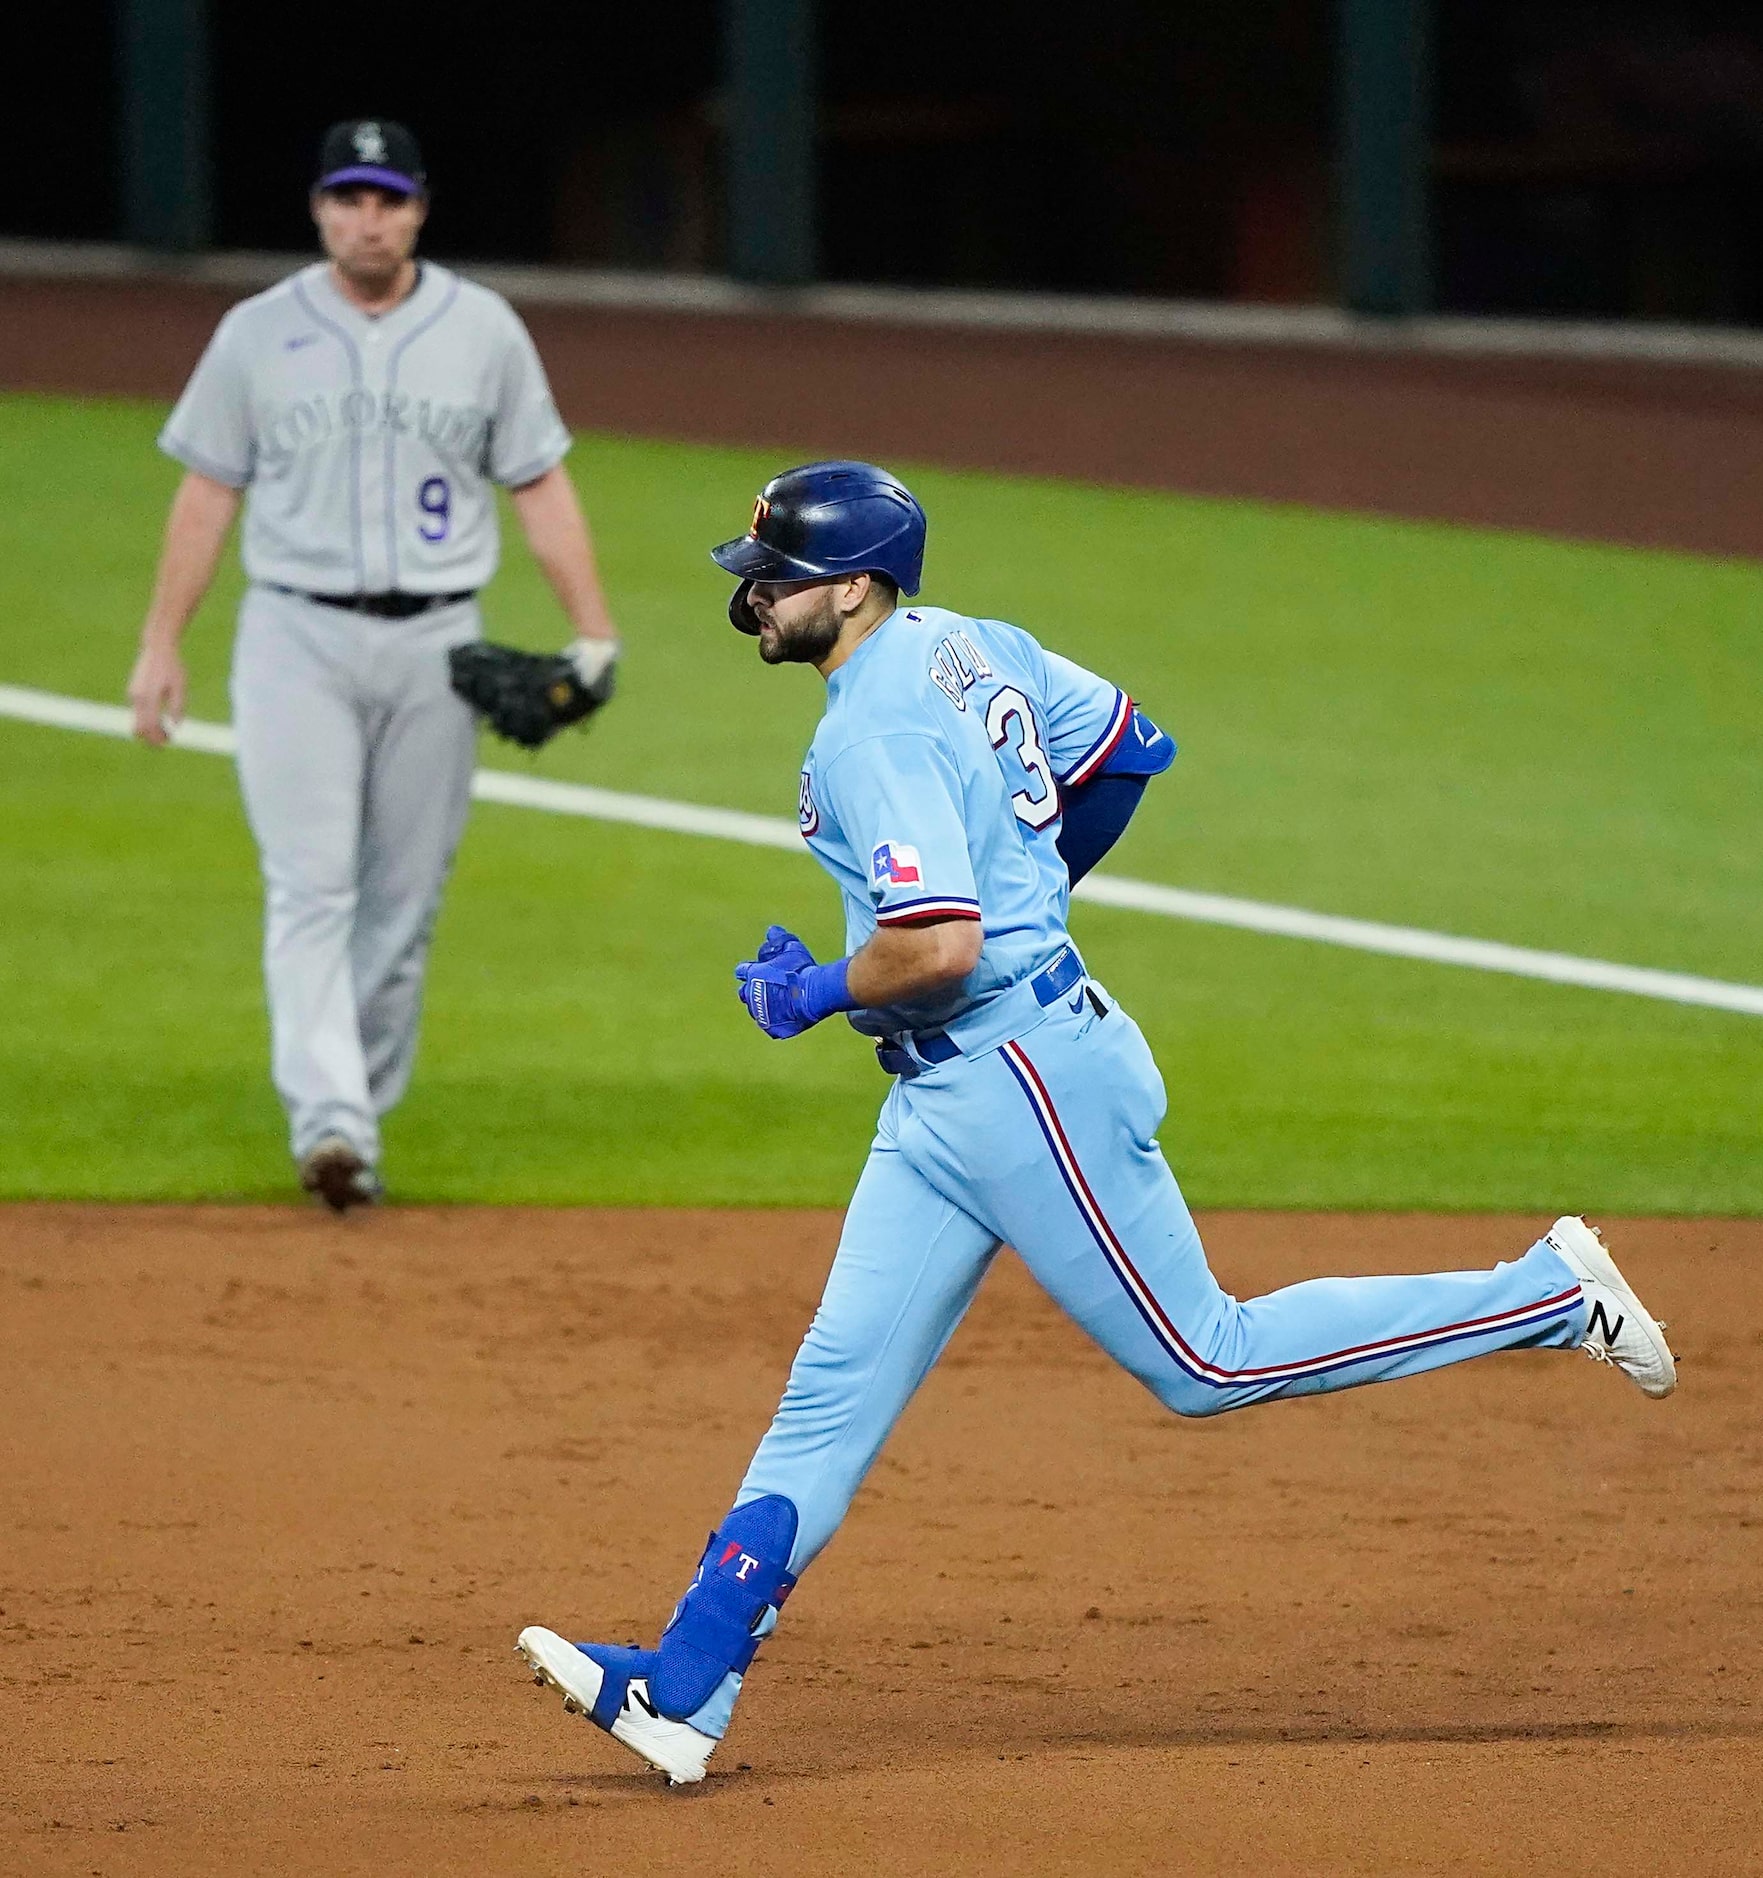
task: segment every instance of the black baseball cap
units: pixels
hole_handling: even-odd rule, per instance
[[[321,147],[316,189],[342,188],[352,184],[369,185],[409,195],[424,194],[427,181],[417,140],[406,126],[387,119],[351,119],[334,124],[325,134]]]

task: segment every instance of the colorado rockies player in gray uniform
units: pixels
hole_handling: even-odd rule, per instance
[[[129,691],[137,735],[159,744],[184,709],[185,678],[177,643],[211,580],[240,503],[247,588],[233,653],[232,696],[241,784],[266,883],[265,959],[275,1084],[285,1105],[302,1184],[339,1212],[379,1194],[380,1119],[410,1080],[428,939],[467,808],[475,741],[473,713],[450,689],[447,650],[481,634],[476,596],[498,564],[494,483],[508,487],[522,528],[576,633],[569,655],[585,684],[604,678],[619,652],[584,518],[561,462],[570,445],[530,335],[502,297],[413,255],[428,203],[420,152],[409,130],[384,119],[337,124],[325,137],[311,206],[326,258],[231,310],[222,321],[159,440],[183,466]]]

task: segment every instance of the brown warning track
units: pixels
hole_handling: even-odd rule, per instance
[[[1006,1256],[884,1456],[849,1523],[797,1593],[704,1789],[672,1795],[521,1675],[509,1646],[526,1621],[621,1639],[652,1636],[737,1480],[811,1310],[837,1228],[830,1214],[398,1210],[341,1223],[307,1211],[39,1206],[0,1212],[0,1739],[0,1870],[32,1873],[1067,1872],[1731,1872],[1763,1868],[1762,1435],[1763,1223],[1631,1221],[1609,1229],[1631,1275],[1672,1323],[1684,1381],[1663,1406],[1571,1354],[1517,1354],[1347,1396],[1178,1423],[1089,1348]],[[1240,1295],[1322,1271],[1481,1263],[1523,1247],[1537,1220],[1225,1214],[1204,1221],[1215,1265]]]
[[[794,318],[532,307],[527,313],[572,424],[636,434],[776,448],[786,458],[822,452],[1082,478],[1743,556],[1763,556],[1763,373],[1736,368],[1529,358],[1474,359],[1276,346],[1241,347],[1161,339],[1008,334]],[[0,281],[0,386],[171,398],[233,295],[181,283],[10,279]]]

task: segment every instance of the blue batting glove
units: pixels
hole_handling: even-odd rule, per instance
[[[804,942],[786,928],[778,925],[770,925],[753,962],[764,963],[780,961],[795,969],[804,969],[816,962]]]
[[[782,927],[770,927],[756,959],[738,964],[735,974],[739,998],[760,1028],[776,1040],[793,1038],[833,1013],[858,1008],[847,990],[848,958],[823,965],[817,964],[802,941]]]

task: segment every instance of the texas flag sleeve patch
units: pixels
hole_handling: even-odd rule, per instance
[[[885,841],[876,846],[872,854],[871,869],[872,882],[878,886],[887,887],[916,886],[922,883],[920,857],[917,849],[909,844]]]
[[[969,897],[934,894],[926,891],[924,869],[917,847],[897,840],[884,840],[873,848],[870,861],[871,896],[877,903],[876,919],[879,925],[902,925],[949,918],[980,918],[979,902]]]

